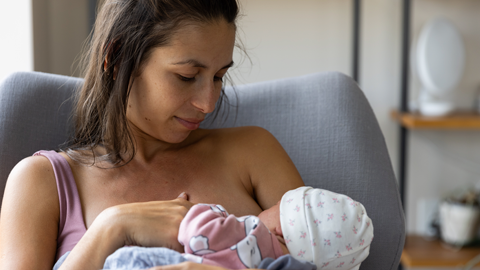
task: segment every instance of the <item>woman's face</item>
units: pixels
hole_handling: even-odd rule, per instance
[[[153,49],[151,55],[144,65],[141,75],[135,78],[128,101],[127,110],[127,117],[135,133],[146,139],[160,140],[169,143],[180,143],[189,135],[191,131],[197,129],[201,121],[205,118],[206,114],[212,112],[220,95],[222,84],[222,78],[233,63],[232,58],[235,39],[235,27],[222,20],[214,23],[204,24],[190,24],[179,29],[168,45]]]

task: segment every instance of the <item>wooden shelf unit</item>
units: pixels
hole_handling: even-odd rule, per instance
[[[438,117],[424,116],[417,113],[400,113],[396,110],[391,111],[391,117],[399,122],[403,126],[408,129],[456,129],[454,130],[463,129],[476,129],[480,130],[480,114],[476,112],[471,111],[461,112],[457,112],[447,116]]]
[[[401,258],[402,265],[408,267],[459,267],[464,266],[471,260],[480,254],[480,247],[465,247],[455,251],[454,247],[450,248],[445,244],[438,240],[434,240],[430,241],[425,239],[421,236],[413,235],[407,235],[404,249]]]

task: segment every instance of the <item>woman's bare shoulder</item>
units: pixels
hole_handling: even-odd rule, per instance
[[[10,173],[7,180],[2,205],[2,217],[4,213],[9,211],[9,207],[25,207],[30,203],[37,206],[44,206],[48,204],[51,211],[59,208],[58,195],[55,176],[52,165],[46,157],[40,156],[30,156],[17,163]]]
[[[279,146],[279,144],[275,137],[267,130],[261,127],[255,126],[241,126],[243,127],[238,127],[215,129],[203,130],[200,136],[202,144],[205,150],[215,152],[225,158],[231,157],[235,159],[235,163],[237,163],[244,157],[248,157],[255,156],[256,151],[262,151],[275,145]]]
[[[26,184],[36,182],[48,183],[48,181],[44,181],[46,178],[55,179],[52,166],[50,162],[46,157],[40,156],[31,156],[26,158],[25,158],[18,163],[16,165],[12,170],[8,178],[8,182],[13,182],[22,181],[22,184]],[[30,177],[24,177],[28,175]]]
[[[229,128],[213,129],[203,130],[205,137],[214,140],[220,140],[220,142],[231,143],[248,143],[257,142],[265,140],[275,140],[274,136],[267,130],[261,127],[257,126],[244,126],[240,127],[233,127]]]
[[[47,269],[52,267],[55,255],[59,216],[59,201],[53,169],[48,159],[41,156],[32,156],[24,159],[17,164],[9,175],[4,193],[0,223],[0,257],[9,259],[1,259],[0,269],[25,269],[30,268]]]
[[[227,158],[230,157],[234,158],[236,164],[243,161],[247,161],[248,164],[252,161],[255,163],[254,159],[259,158],[265,158],[266,156],[275,154],[275,149],[283,149],[273,135],[267,130],[261,127],[255,126],[244,126],[240,127],[204,130],[202,132],[202,144],[212,151],[221,152],[222,156]]]
[[[12,207],[22,206],[22,203],[34,203],[35,200],[41,200],[37,202],[37,206],[43,206],[48,204],[51,211],[59,208],[58,195],[55,176],[53,168],[50,162],[46,157],[40,156],[30,156],[20,161],[12,170],[7,180],[2,207],[2,216],[7,210],[5,204],[9,204],[11,199],[13,203]]]

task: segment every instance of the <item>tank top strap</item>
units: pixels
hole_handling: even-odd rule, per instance
[[[34,156],[44,156],[51,162],[56,180],[59,202],[60,211],[57,244],[57,252],[56,256],[57,260],[65,253],[72,250],[85,233],[86,229],[83,217],[81,204],[79,195],[75,180],[72,171],[68,162],[64,157],[55,151],[46,151],[42,150],[35,153]]]

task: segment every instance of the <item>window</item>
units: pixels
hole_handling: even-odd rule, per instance
[[[32,20],[32,7],[31,0],[15,0],[13,1],[0,1],[0,82],[2,81],[10,74],[17,71],[33,71],[33,43]]]

